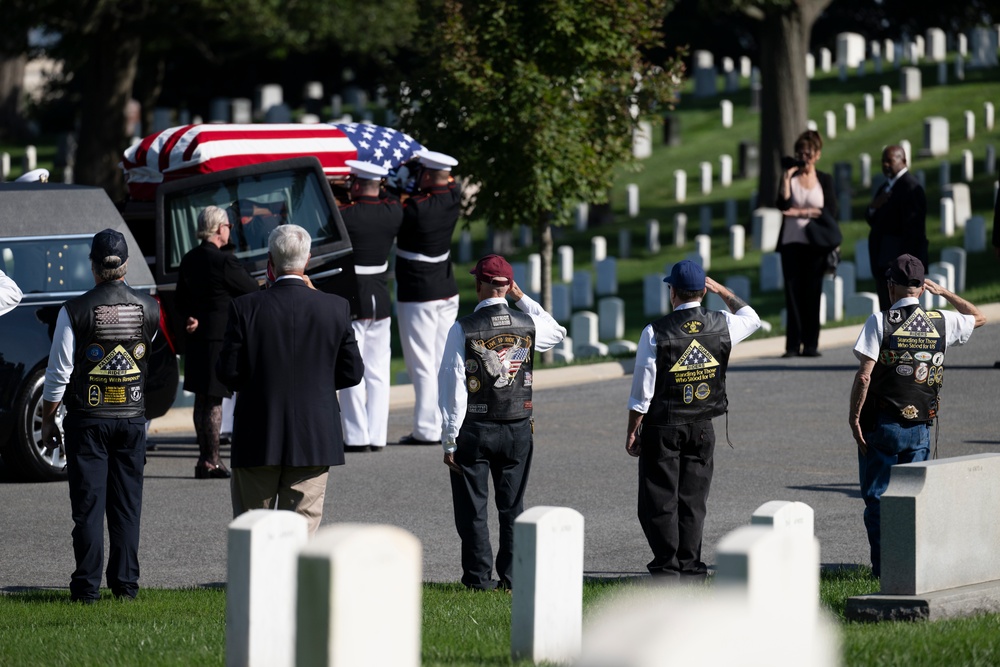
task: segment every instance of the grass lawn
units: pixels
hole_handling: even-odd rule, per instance
[[[0,663],[6,667],[44,665],[111,666],[224,665],[225,591],[221,589],[161,590],[143,589],[137,602],[116,602],[109,597],[87,608],[71,603],[67,591],[29,591],[0,595]],[[842,622],[846,597],[878,591],[878,585],[866,568],[824,572],[821,578],[821,602],[842,624],[843,666],[983,666],[1000,664],[1000,614],[940,622],[861,624]],[[509,657],[511,596],[498,592],[483,593],[466,591],[460,584],[425,584],[423,588],[422,665],[446,667],[513,664]],[[636,583],[614,580],[586,581],[584,588],[585,619],[602,597]]]

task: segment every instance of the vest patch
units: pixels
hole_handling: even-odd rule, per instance
[[[140,370],[134,359],[121,345],[117,345],[114,349],[89,372],[89,376],[93,379],[100,377],[103,382],[125,382],[132,376],[140,375]]]
[[[101,305],[94,308],[95,326],[95,334],[98,339],[127,340],[141,340],[144,319],[142,306],[138,304],[117,304],[115,305]]]
[[[469,413],[482,414],[486,414],[488,407],[486,404],[469,404],[467,408]]]
[[[493,387],[498,388],[504,388],[512,386],[515,378],[523,362],[529,359],[531,351],[531,341],[530,337],[523,338],[512,334],[502,334],[486,340],[471,341],[471,347],[480,358],[486,374],[495,379]]]
[[[509,315],[499,315],[490,317],[492,327],[510,327],[512,324],[511,319]]]
[[[669,371],[674,374],[674,381],[678,384],[707,380],[714,378],[718,372],[719,363],[710,352],[695,339],[694,339]]]
[[[936,349],[935,339],[941,338],[936,328],[929,318],[927,313],[918,307],[903,324],[892,333],[892,345],[897,348],[922,349]],[[891,317],[893,311],[890,311],[890,323]]]
[[[697,320],[691,320],[686,322],[681,325],[681,329],[687,333],[691,334],[695,334],[701,332],[704,327],[704,323]]]

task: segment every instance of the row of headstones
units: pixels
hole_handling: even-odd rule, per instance
[[[226,619],[226,664],[230,666],[337,665],[420,665],[421,653],[421,546],[419,540],[401,528],[383,525],[339,524],[322,528],[308,541],[305,518],[289,511],[254,510],[238,517],[229,525]],[[510,646],[513,660],[567,662],[585,655],[589,661],[609,649],[624,657],[630,653],[629,642],[606,631],[607,616],[600,613],[584,638],[582,615],[584,516],[570,508],[539,506],[527,510],[516,519],[514,531],[514,564]],[[813,535],[812,509],[800,503],[773,501],[758,508],[749,525],[732,532],[719,544],[715,602],[722,602],[729,593],[742,597],[741,616],[786,616],[810,635],[819,617],[819,546]],[[756,638],[760,650],[778,639],[777,632]]]
[[[21,162],[22,174],[26,174],[31,171],[37,168],[37,148],[33,145],[27,145]],[[0,152],[0,182],[5,182],[11,177],[12,161],[10,154],[6,152]],[[62,166],[62,182],[67,183],[73,183],[73,166],[71,162]]]

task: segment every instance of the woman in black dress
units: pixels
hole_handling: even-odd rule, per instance
[[[199,214],[197,235],[202,240],[201,244],[187,253],[181,261],[176,298],[179,311],[185,322],[186,340],[184,372],[184,389],[195,394],[194,423],[199,450],[199,457],[194,476],[200,479],[231,477],[221,459],[219,454],[223,399],[232,395],[217,378],[215,370],[226,326],[229,305],[233,298],[258,290],[258,284],[241,265],[228,247],[232,225],[225,210],[210,205]]]

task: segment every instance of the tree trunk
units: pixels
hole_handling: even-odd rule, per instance
[[[125,194],[124,180],[118,167],[122,153],[127,146],[126,125],[126,106],[131,97],[136,74],[141,42],[136,32],[104,31],[95,39],[87,60],[79,71],[85,93],[81,103],[79,138],[74,178],[77,183],[103,187],[114,200],[120,200]]]
[[[758,206],[773,206],[780,181],[780,157],[791,153],[796,137],[807,129],[808,107],[808,82],[805,69],[805,57],[808,51],[811,23],[805,25],[803,13],[794,5],[786,11],[767,13],[763,18],[760,30],[760,55],[762,87],[760,141],[760,168],[758,190]]]
[[[0,138],[9,141],[23,141],[27,134],[27,125],[23,117],[24,77],[27,61],[27,56],[15,39],[3,38],[0,42]],[[22,47],[27,48],[26,39]]]
[[[541,216],[537,223],[541,261],[541,305],[547,312],[552,313],[552,275],[553,241],[551,226],[547,216]],[[551,364],[554,359],[554,353],[550,350],[541,354],[543,364]]]

